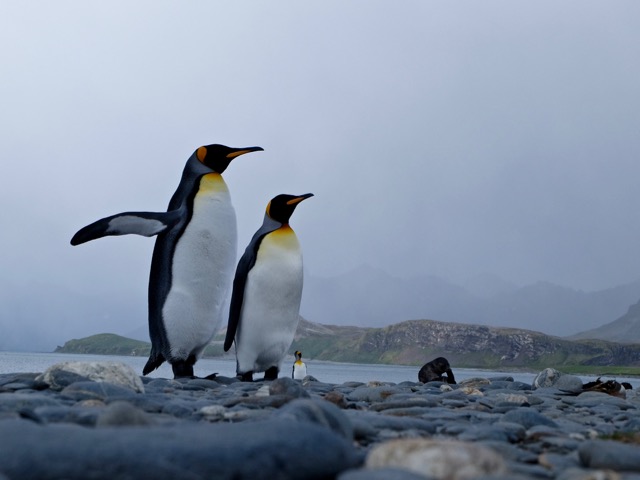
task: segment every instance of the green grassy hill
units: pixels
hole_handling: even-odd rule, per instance
[[[305,358],[340,362],[421,365],[439,356],[445,356],[456,368],[511,369],[537,370],[548,367],[579,373],[640,375],[640,345],[593,340],[572,341],[531,331],[511,328],[500,328],[425,320],[406,321],[383,328],[369,328],[334,326],[317,324],[301,319],[290,353],[301,349]],[[56,352],[68,353],[149,356],[150,343],[105,333],[68,341],[64,346],[56,348]],[[234,349],[224,354],[222,347],[223,334],[219,334],[205,351],[204,357],[233,357]]]

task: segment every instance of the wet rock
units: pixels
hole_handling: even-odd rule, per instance
[[[336,390],[331,390],[325,394],[324,399],[325,400],[333,404],[342,409],[347,408],[348,404],[344,394]]]
[[[594,440],[585,442],[579,446],[578,451],[579,458],[583,466],[596,469],[608,469],[620,471],[640,472],[640,445],[634,444],[625,444],[613,441]]]
[[[371,387],[367,386],[363,386],[354,389],[352,392],[347,395],[348,400],[358,402],[356,401],[371,402],[380,402],[401,391],[393,386],[375,386]]]
[[[64,362],[56,364],[47,369],[42,375],[37,377],[36,380],[44,382],[50,385],[55,389],[61,389],[74,382],[68,383],[68,377],[73,375],[98,382],[105,382],[131,389],[136,392],[140,393],[144,393],[144,386],[140,378],[132,368],[125,364],[118,362],[104,361],[106,362]]]
[[[354,438],[354,429],[348,416],[341,410],[331,403],[322,400],[310,399],[301,399],[290,402],[278,410],[273,416],[279,418],[314,423],[325,427],[350,440]]]
[[[106,400],[110,397],[116,396],[123,397],[133,396],[136,394],[127,387],[123,387],[118,385],[105,382],[84,381],[75,382],[64,388],[61,392],[62,397],[71,399],[78,401],[89,399],[93,399]]]
[[[271,382],[268,388],[269,395],[283,395],[292,398],[309,398],[310,396],[301,383],[290,378],[286,377],[281,377]]]
[[[12,420],[0,421],[0,472],[10,478],[67,479],[161,478],[188,479],[210,478],[244,480],[277,479],[319,479],[332,478],[342,471],[358,466],[362,459],[347,440],[325,428],[305,422],[294,422],[275,419],[257,422],[234,424],[189,424],[180,428],[151,426],[89,429],[73,425],[38,425],[25,420]],[[291,449],[292,439],[295,439],[295,455]]]
[[[538,412],[526,407],[522,407],[510,411],[505,414],[503,420],[507,422],[517,423],[528,429],[538,425],[542,425],[552,427],[557,427],[557,423],[547,418]]]
[[[374,469],[366,468],[368,469],[352,470],[345,472],[338,476],[337,480],[435,480],[437,478],[415,473],[403,468],[384,468]]]
[[[368,454],[366,461],[366,468],[401,467],[425,475],[441,479],[459,480],[476,478],[482,475],[497,475],[507,473],[506,465],[500,456],[490,449],[471,443],[452,441],[417,439],[404,439],[387,442],[377,446]]]
[[[153,423],[149,416],[143,411],[124,401],[117,401],[108,405],[98,417],[95,425],[99,427],[110,426],[133,426],[150,425]]]

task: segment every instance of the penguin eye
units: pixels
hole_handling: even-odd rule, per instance
[[[199,161],[203,163],[205,159],[207,154],[207,150],[206,147],[202,146],[197,149],[196,155]]]

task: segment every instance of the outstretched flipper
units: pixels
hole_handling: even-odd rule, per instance
[[[140,235],[150,237],[159,234],[175,225],[180,220],[181,216],[180,209],[167,212],[125,212],[101,219],[80,229],[73,237],[70,243],[75,246],[93,240],[107,236],[114,236],[132,234]]]

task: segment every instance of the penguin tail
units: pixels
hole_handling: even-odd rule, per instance
[[[166,360],[161,354],[157,355],[153,351],[143,369],[143,375],[145,376],[158,368]]]

